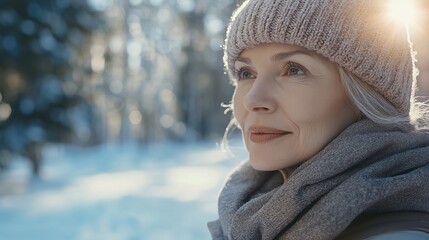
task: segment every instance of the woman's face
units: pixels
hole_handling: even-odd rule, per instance
[[[344,129],[357,119],[358,113],[348,100],[341,84],[339,73],[335,64],[318,54],[299,47],[286,44],[262,44],[250,49],[244,50],[235,63],[235,70],[236,86],[233,98],[233,113],[242,131],[243,139],[248,150],[251,164],[256,170],[279,170],[307,160],[318,152]]]

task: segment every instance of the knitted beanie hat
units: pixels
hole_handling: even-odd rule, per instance
[[[262,43],[286,43],[303,47],[321,54],[354,74],[368,84],[388,100],[402,113],[409,114],[413,85],[413,61],[405,27],[396,25],[387,17],[388,0],[246,0],[234,13],[228,27],[224,51],[224,64],[231,77],[234,70],[234,63],[236,59],[243,50]]]

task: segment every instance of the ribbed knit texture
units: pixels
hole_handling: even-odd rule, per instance
[[[320,54],[350,71],[371,86],[388,100],[401,112],[407,114],[409,113],[413,84],[413,64],[405,27],[399,26],[387,16],[388,0],[250,0],[243,3],[234,13],[228,28],[225,44],[224,62],[229,74],[233,75],[234,65],[235,60],[243,50],[262,43],[286,43],[307,48]]]
[[[278,239],[293,240],[299,239],[312,240],[331,240],[340,234],[360,214],[406,211],[416,211],[429,212],[429,134],[421,132],[405,133],[396,129],[380,126],[369,120],[362,120],[350,126],[316,155],[300,165],[283,183],[281,173],[254,170],[247,161],[234,171],[226,183],[219,197],[219,220],[209,223],[209,227],[213,239],[220,240],[232,239],[237,240],[259,239],[264,240]]]

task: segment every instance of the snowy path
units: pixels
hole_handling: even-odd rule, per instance
[[[29,240],[70,239],[86,240],[101,239],[105,240],[122,239],[128,240],[147,239],[182,239],[186,240],[210,238],[205,223],[216,218],[216,198],[225,177],[243,157],[243,151],[238,152],[241,157],[227,158],[214,143],[184,145],[164,144],[140,149],[133,145],[121,146],[104,146],[87,149],[68,146],[50,146],[44,152],[45,160],[43,180],[29,181],[26,163],[22,160],[16,161],[10,171],[0,176],[0,239]]]

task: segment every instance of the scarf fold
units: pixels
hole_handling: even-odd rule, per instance
[[[213,239],[233,239],[237,240],[262,239],[335,239],[359,214],[398,211],[420,211],[429,212],[429,175],[429,133],[421,132],[405,133],[396,129],[378,125],[368,120],[363,120],[350,126],[317,154],[299,166],[287,179],[283,180],[279,171],[265,172],[254,170],[247,161],[241,164],[231,175],[220,194],[218,203],[219,219],[208,224]]]

